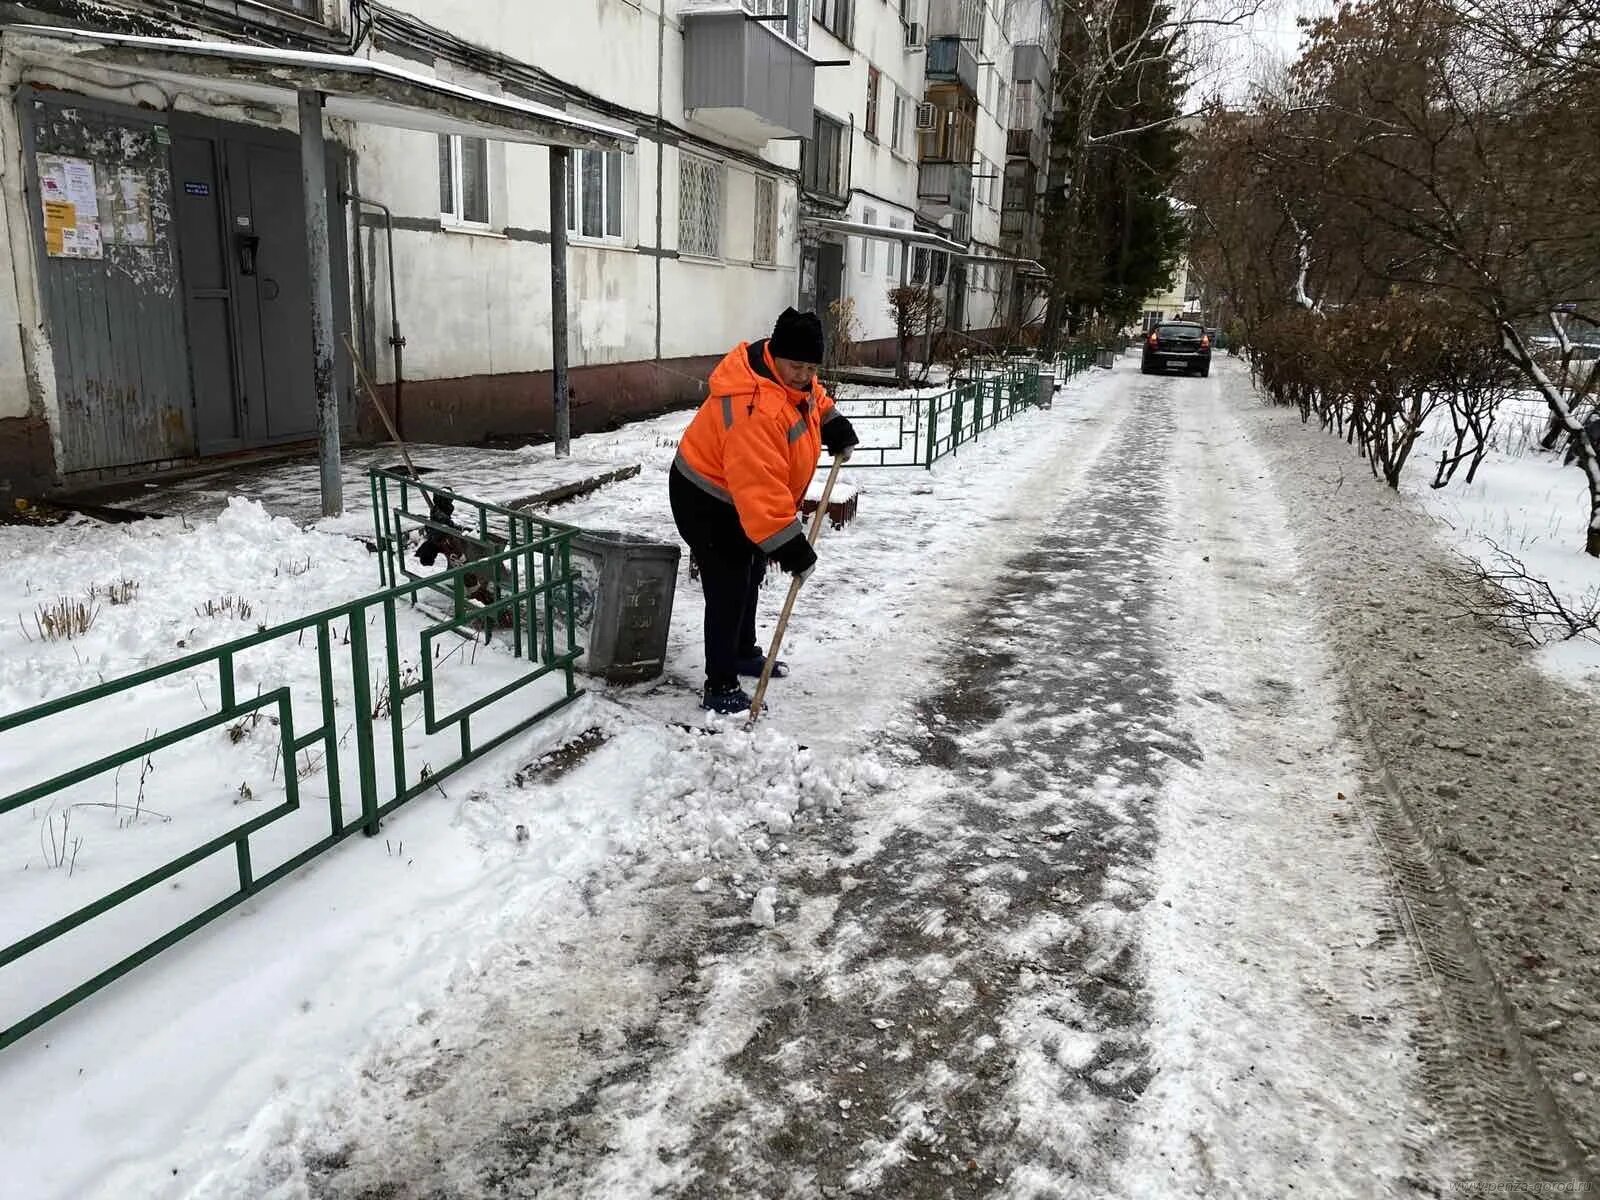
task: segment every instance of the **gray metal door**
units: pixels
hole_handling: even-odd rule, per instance
[[[185,308],[188,323],[190,364],[195,400],[195,427],[198,453],[209,454],[238,449],[243,443],[235,348],[234,270],[225,213],[225,181],[215,137],[175,133],[172,145],[176,221],[182,262]]]
[[[64,474],[186,457],[194,453],[191,388],[171,205],[167,126],[160,118],[116,105],[63,94],[24,92],[18,97],[24,128],[27,192],[46,333],[51,345],[58,407],[59,470]],[[70,204],[44,202],[65,188]]]
[[[316,407],[312,355],[309,270],[307,265],[304,202],[297,143],[289,137],[229,138],[227,152],[233,257],[241,331],[241,362],[245,401],[245,440],[253,446],[308,438],[316,432]]]
[[[844,284],[845,245],[825,241],[818,244],[817,289],[817,313],[826,321],[830,306],[842,297]]]

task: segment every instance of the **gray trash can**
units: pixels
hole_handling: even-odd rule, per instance
[[[1039,371],[1036,375],[1036,405],[1041,408],[1049,410],[1052,406],[1054,392],[1057,386],[1054,370]]]
[[[1109,347],[1102,347],[1097,350],[1097,367],[1105,369],[1113,369],[1115,362],[1115,351]]]
[[[576,664],[581,671],[614,682],[635,682],[654,678],[663,672],[680,554],[679,546],[624,532],[582,530],[572,540],[575,639],[586,651]]]

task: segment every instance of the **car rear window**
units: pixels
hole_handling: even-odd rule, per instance
[[[1159,336],[1190,337],[1199,338],[1203,332],[1202,327],[1190,324],[1163,324],[1158,327]]]

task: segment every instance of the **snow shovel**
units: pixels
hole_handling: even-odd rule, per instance
[[[765,695],[791,614],[804,580],[797,575],[793,580],[776,626],[770,649],[765,660],[752,703],[750,715],[745,727],[747,731],[753,726],[761,714]],[[818,540],[835,484],[844,461],[843,456],[835,455],[808,533],[808,540],[813,547]]]

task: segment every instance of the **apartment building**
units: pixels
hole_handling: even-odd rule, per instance
[[[708,368],[733,343],[760,335],[783,306],[852,298],[866,352],[893,344],[886,291],[898,281],[903,246],[839,232],[839,222],[936,232],[980,252],[1004,249],[1002,172],[1014,95],[1003,2],[975,0],[571,0],[558,7],[503,0],[16,0],[0,5],[0,186],[0,490],[21,494],[303,443],[317,433],[318,397],[333,397],[347,436],[375,433],[370,411],[356,400],[347,337],[409,438],[460,441],[548,434],[558,359],[570,368],[572,426],[579,431],[701,397]],[[953,319],[965,326],[988,321],[988,280],[937,254],[917,265],[945,288]],[[552,317],[556,287],[567,291],[565,336]],[[974,163],[990,189],[974,209]]]

